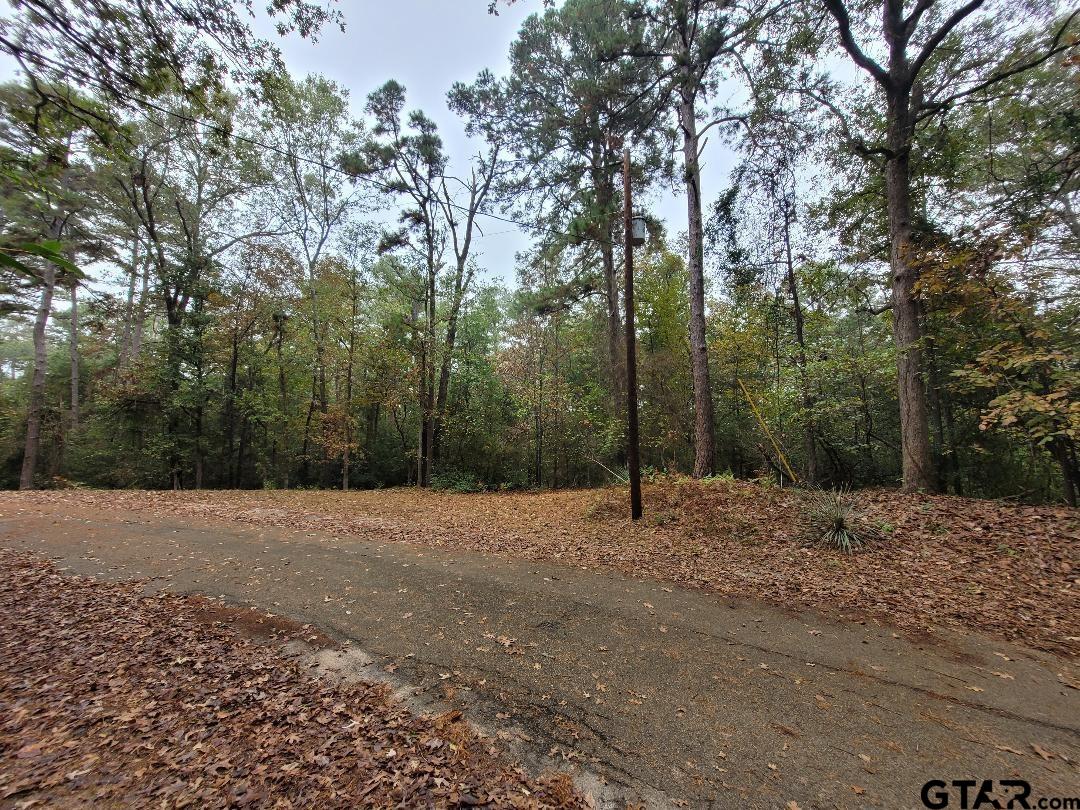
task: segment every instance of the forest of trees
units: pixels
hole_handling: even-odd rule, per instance
[[[1080,17],[1063,2],[1012,0],[574,0],[536,5],[509,47],[509,72],[447,87],[446,102],[474,147],[471,162],[451,161],[435,123],[396,81],[352,89],[367,99],[357,119],[345,88],[321,76],[289,76],[275,45],[252,34],[243,5],[226,0],[90,0],[77,4],[22,0],[0,24],[0,47],[20,70],[0,91],[0,487],[355,488],[413,484],[456,489],[589,486],[620,479],[625,470],[625,359],[621,305],[623,143],[632,147],[634,185],[644,214],[652,193],[685,197],[684,221],[650,220],[650,240],[635,254],[642,459],[647,471],[744,477],[797,477],[819,486],[882,486],[1075,505],[1080,487]],[[347,21],[317,2],[273,2],[279,32],[311,37]],[[485,264],[484,235],[517,227],[532,239],[512,268]],[[722,147],[738,157],[726,188],[703,185],[701,163]]]

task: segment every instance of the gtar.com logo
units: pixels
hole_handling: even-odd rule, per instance
[[[1031,786],[1026,780],[1016,779],[987,780],[961,779],[949,781],[933,779],[922,786],[921,797],[923,805],[931,810],[943,810],[947,808],[957,808],[961,810],[976,810],[980,808],[1000,810],[1027,809],[1037,808],[1041,810],[1080,810],[1080,797],[1040,797],[1036,800],[1031,798]]]

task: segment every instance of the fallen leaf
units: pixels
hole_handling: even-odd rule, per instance
[[[1054,758],[1054,754],[1048,751],[1035,743],[1030,744],[1034,752],[1044,760],[1048,761]]]
[[[1065,673],[1057,673],[1058,678],[1062,683],[1071,688],[1080,690],[1080,681],[1072,677]]]

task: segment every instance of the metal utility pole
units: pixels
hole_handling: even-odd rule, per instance
[[[628,419],[627,442],[627,457],[630,486],[631,516],[635,521],[642,517],[642,505],[639,450],[638,392],[636,376],[636,347],[633,272],[634,221],[632,210],[630,163],[630,151],[627,146],[623,152],[625,266],[624,287],[624,306],[626,322],[625,334],[626,344],[626,384]]]

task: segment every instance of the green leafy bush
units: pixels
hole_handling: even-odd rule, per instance
[[[457,470],[449,470],[432,476],[431,483],[431,489],[438,491],[446,491],[460,493],[475,493],[485,491],[486,487],[474,474]]]

